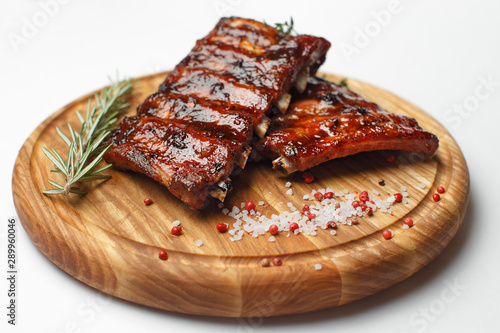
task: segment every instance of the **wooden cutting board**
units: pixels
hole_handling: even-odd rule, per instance
[[[111,295],[140,304],[171,311],[201,315],[232,317],[271,316],[308,312],[347,303],[373,294],[409,277],[433,259],[446,247],[457,231],[464,217],[468,202],[469,178],[466,164],[459,148],[448,132],[435,120],[416,107],[386,91],[349,78],[348,86],[392,113],[414,116],[423,128],[438,135],[441,143],[437,153],[431,160],[415,154],[383,151],[360,154],[328,162],[311,170],[317,179],[307,185],[297,173],[283,179],[271,169],[270,162],[250,163],[242,173],[233,177],[234,188],[224,204],[230,209],[248,200],[265,202],[267,206],[258,206],[258,211],[267,216],[285,211],[289,201],[297,207],[309,203],[302,198],[314,189],[330,187],[338,191],[346,189],[350,192],[376,189],[383,197],[400,191],[401,186],[407,186],[408,202],[394,204],[392,215],[376,211],[373,216],[360,218],[357,225],[340,225],[335,236],[328,230],[319,230],[316,236],[279,233],[274,243],[268,240],[269,234],[255,238],[245,234],[240,241],[232,242],[230,233],[219,233],[215,226],[220,222],[233,223],[233,219],[223,214],[215,201],[199,212],[191,211],[159,184],[142,175],[111,170],[112,179],[91,184],[87,196],[44,196],[41,191],[50,187],[48,179],[60,180],[61,175],[50,173],[52,165],[42,152],[41,147],[52,147],[64,152],[65,146],[56,134],[56,125],[65,130],[68,121],[77,129],[79,124],[75,113],[77,109],[84,111],[90,94],[75,101],[58,111],[41,124],[25,142],[16,161],[13,177],[13,196],[19,217],[28,235],[45,256],[67,273],[86,284]],[[167,73],[161,73],[140,78],[132,102],[131,115],[147,95],[155,91]],[[282,266],[261,267],[261,259],[278,257],[284,262]],[[184,232],[179,238],[169,234],[174,220],[180,220]],[[431,200],[439,185],[447,189],[438,203]],[[403,229],[403,219],[410,216],[416,224],[410,229]],[[395,233],[393,239],[385,240],[381,232],[389,228]],[[169,256],[167,261],[160,260],[157,253],[164,248]],[[286,195],[286,181],[292,182],[293,195]],[[149,196],[155,203],[147,207],[142,201]],[[341,77],[325,75],[329,80],[340,81]],[[390,154],[396,158],[392,164],[386,160]],[[385,179],[385,187],[378,184],[378,179]],[[195,246],[196,240],[202,240],[203,246]],[[322,268],[317,271],[315,264],[321,264]]]

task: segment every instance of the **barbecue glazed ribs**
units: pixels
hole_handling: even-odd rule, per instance
[[[251,150],[249,144],[254,132],[262,138],[269,124],[266,114],[273,107],[285,112],[292,96],[288,93],[292,87],[298,91],[304,91],[309,74],[313,75],[323,62],[330,43],[322,38],[304,35],[295,36],[281,33],[276,29],[259,22],[234,17],[222,19],[206,37],[198,41],[193,49],[167,77],[157,92],[147,98],[139,107],[137,116],[125,118],[110,136],[111,146],[105,156],[106,161],[121,169],[141,172],[163,184],[176,196],[193,209],[201,209],[209,195],[223,201],[227,192],[231,187],[230,176],[235,164],[243,169]]]
[[[423,130],[413,118],[388,113],[376,104],[368,101],[352,91],[342,86],[314,77],[310,77],[305,91],[294,97],[286,114],[273,118],[268,133],[264,138],[257,142],[254,148],[263,155],[274,160],[273,168],[288,174],[298,170],[303,171],[329,160],[362,152],[377,150],[402,150],[419,152],[428,157],[432,156],[438,147],[438,140],[435,135]]]

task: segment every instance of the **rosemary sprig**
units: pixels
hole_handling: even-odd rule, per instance
[[[290,22],[289,24],[286,20],[284,23],[275,23],[276,28],[280,33],[285,34],[292,34],[292,33],[296,35],[297,34],[293,27],[294,27],[294,22],[292,17],[290,17]]]
[[[110,86],[94,96],[95,102],[89,99],[85,118],[77,109],[77,115],[81,123],[80,131],[75,131],[68,122],[70,137],[66,136],[61,129],[55,128],[58,134],[68,147],[68,152],[65,160],[56,149],[52,148],[51,151],[42,146],[42,150],[54,165],[52,172],[63,173],[66,177],[64,183],[60,184],[51,180],[48,182],[55,187],[42,192],[47,195],[62,194],[66,195],[70,193],[79,194],[87,193],[74,185],[78,182],[86,182],[103,179],[110,179],[110,175],[101,174],[101,172],[109,168],[111,164],[98,168],[97,166],[110,146],[102,144],[113,128],[118,118],[129,106],[127,99],[135,83],[129,79],[121,81],[112,82]]]

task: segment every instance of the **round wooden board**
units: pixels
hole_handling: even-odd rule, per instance
[[[52,147],[65,152],[65,146],[56,133],[56,125],[65,130],[68,121],[77,129],[79,125],[75,110],[85,110],[90,94],[75,101],[57,112],[40,125],[25,142],[16,161],[13,178],[13,197],[20,220],[34,243],[52,262],[78,280],[101,291],[126,300],[156,308],[191,314],[230,317],[272,316],[307,312],[344,304],[373,294],[409,277],[437,256],[455,235],[464,217],[468,202],[469,180],[466,164],[458,146],[447,131],[436,121],[419,109],[388,92],[349,78],[349,87],[392,113],[414,116],[424,129],[437,134],[441,142],[437,154],[430,160],[416,154],[386,151],[366,153],[330,161],[311,170],[317,179],[311,184],[304,183],[299,173],[283,178],[271,169],[270,162],[250,163],[242,174],[232,177],[234,188],[224,204],[230,209],[248,200],[265,201],[266,207],[258,206],[258,211],[269,217],[286,209],[288,201],[299,207],[306,203],[302,196],[316,189],[330,187],[339,192],[347,188],[350,192],[375,189],[383,194],[400,192],[401,186],[407,186],[408,202],[392,205],[393,215],[376,211],[373,216],[360,218],[359,225],[340,225],[335,236],[328,230],[318,230],[316,236],[279,233],[275,242],[268,242],[269,234],[255,238],[245,233],[241,241],[231,242],[229,233],[218,233],[216,224],[223,221],[232,224],[233,219],[223,214],[215,201],[199,212],[191,211],[160,185],[142,175],[111,170],[112,180],[91,184],[86,196],[44,196],[41,191],[50,187],[48,179],[60,180],[61,175],[50,173],[52,165],[42,152],[41,147]],[[132,101],[131,113],[163,80],[167,72],[139,78]],[[276,256],[283,260],[281,267],[261,267],[260,260]],[[170,229],[174,220],[181,220],[184,233],[179,237],[170,236]],[[447,189],[439,202],[433,202],[432,196],[440,184]],[[403,229],[404,217],[411,217],[416,223],[411,229]],[[389,228],[396,234],[387,241],[382,236],[382,231]],[[167,262],[158,259],[159,249],[165,249],[169,255]],[[292,183],[293,195],[285,195],[287,180]],[[143,200],[150,196],[154,201],[153,205],[145,206]],[[341,77],[325,75],[329,80],[340,81]],[[395,156],[395,163],[387,162],[388,155]],[[194,244],[199,238],[204,242],[200,248]],[[380,178],[385,180],[386,186],[377,185]],[[315,270],[315,264],[322,264],[322,270]]]

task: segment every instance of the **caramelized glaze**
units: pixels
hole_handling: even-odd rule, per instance
[[[428,157],[432,156],[438,147],[438,139],[434,134],[424,131],[413,118],[388,113],[375,103],[369,102],[354,92],[342,86],[314,77],[310,77],[305,92],[294,97],[286,115],[276,117],[272,119],[268,134],[254,146],[262,155],[275,159],[273,166],[287,173],[298,170],[303,171],[329,160],[362,152],[376,150],[402,150],[419,152]]]
[[[325,58],[330,43],[322,38],[304,35],[294,36],[280,33],[268,25],[256,21],[232,17],[221,19],[215,28],[204,38],[198,41],[193,49],[166,78],[157,92],[148,97],[139,107],[137,116],[126,118],[112,134],[110,141],[112,145],[105,157],[106,161],[122,169],[141,172],[165,185],[170,191],[193,209],[200,209],[209,194],[224,200],[225,192],[212,194],[214,190],[228,191],[229,179],[235,163],[243,168],[250,151],[249,143],[257,126],[265,121],[264,116],[279,99],[291,89],[300,73],[306,69],[313,74]]]

